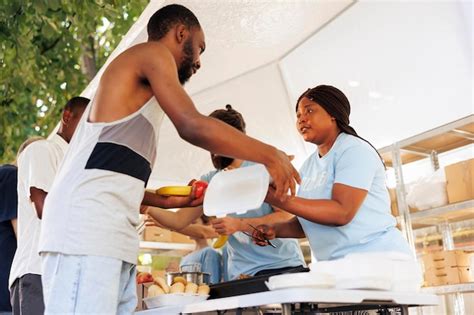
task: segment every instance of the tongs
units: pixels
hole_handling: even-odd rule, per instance
[[[261,238],[253,235],[245,231],[243,231],[243,233],[253,239],[260,241],[265,242],[270,246],[274,248],[276,248],[276,246],[267,239],[265,237]],[[247,224],[255,231],[259,233],[261,233],[257,228],[250,224]]]

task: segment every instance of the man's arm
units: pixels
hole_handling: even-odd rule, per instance
[[[16,217],[15,219],[12,219],[11,222],[16,238],[18,239],[17,221]]]
[[[183,88],[178,80],[176,63],[170,52],[159,43],[147,43],[144,49],[140,49],[139,64],[139,71],[150,84],[153,92],[160,105],[175,126],[181,138],[193,144],[216,154],[262,163],[266,166],[274,182],[277,197],[284,199],[289,189],[294,196],[295,190],[295,181],[299,182],[300,178],[298,173],[291,164],[290,160],[286,154],[271,146],[249,137],[224,123],[216,119],[201,115],[196,109],[192,101]],[[159,54],[159,58],[150,58],[146,56]]]
[[[267,215],[261,217],[249,218],[243,218],[227,217],[215,219],[212,222],[212,224],[217,233],[221,235],[230,235],[238,231],[244,231],[252,233],[254,229],[249,225],[256,226],[265,224],[270,225],[278,223],[288,221],[294,216],[278,208],[274,208],[274,212]]]
[[[201,216],[203,212],[201,207],[197,207],[193,208],[186,208],[180,209],[175,212],[162,209],[158,208],[149,208],[147,213],[155,220],[164,227],[172,230],[179,231],[183,229],[189,225],[195,220]]]
[[[38,219],[42,219],[43,209],[45,199],[48,193],[41,189],[34,187],[30,187],[30,199],[33,203],[36,211]]]

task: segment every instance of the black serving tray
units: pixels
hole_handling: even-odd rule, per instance
[[[249,278],[229,281],[210,285],[210,295],[209,299],[215,299],[248,294],[269,291],[265,283],[271,276],[290,273],[309,272],[309,268],[304,267],[300,266],[301,267],[297,267],[283,271],[279,271],[262,275],[254,276]]]

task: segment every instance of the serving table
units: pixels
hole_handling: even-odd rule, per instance
[[[438,305],[439,297],[433,294],[410,292],[402,292],[367,290],[350,290],[303,288],[290,288],[243,295],[209,300],[193,304],[163,307],[142,311],[135,313],[141,315],[164,315],[209,313],[224,314],[224,311],[235,310],[235,314],[241,314],[246,310],[259,308],[280,310],[282,315],[311,314],[317,314],[331,312],[371,310],[377,309],[383,314],[389,314],[389,309],[398,309],[400,314],[407,315],[409,307]]]

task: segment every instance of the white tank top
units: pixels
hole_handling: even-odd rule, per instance
[[[92,105],[92,101],[83,115],[44,205],[43,224],[39,248],[40,252],[55,252],[72,255],[91,255],[113,257],[134,264],[136,263],[139,243],[136,227],[138,223],[139,208],[144,196],[144,190],[155,161],[158,136],[164,113],[153,97],[137,111],[128,116],[116,121],[107,123],[91,123],[87,121]]]

